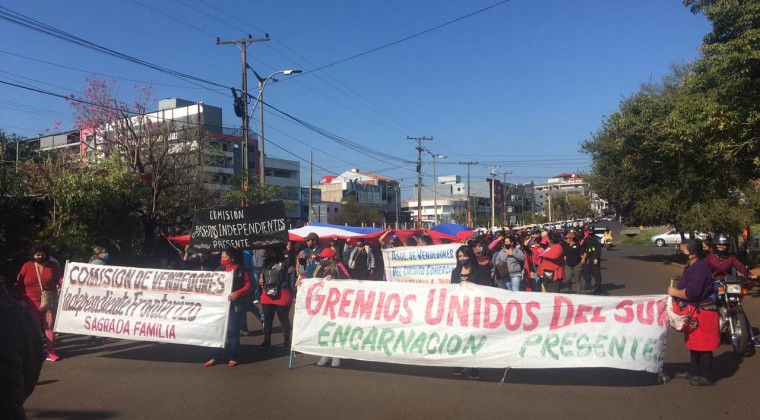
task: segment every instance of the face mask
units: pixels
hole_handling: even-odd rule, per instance
[[[322,259],[321,261],[320,259],[320,264],[322,267],[326,267],[329,266],[330,262],[330,260],[328,259]]]
[[[109,254],[110,253],[107,252],[103,253],[102,259],[103,261],[107,261],[109,258]]]
[[[480,254],[482,254],[484,250],[485,249],[481,246],[480,246],[476,248],[476,252]]]
[[[357,242],[357,247],[361,247],[360,248],[364,246],[365,245],[364,242]]]
[[[469,258],[462,258],[464,259],[459,259],[460,264],[464,267],[469,267],[471,262]]]
[[[221,258],[220,260],[220,264],[224,266],[227,266],[231,264],[232,260],[229,258]]]

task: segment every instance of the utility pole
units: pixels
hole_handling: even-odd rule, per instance
[[[460,160],[459,164],[467,165],[467,200],[466,204],[467,214],[467,222],[468,226],[476,227],[472,224],[473,220],[471,216],[470,192],[470,166],[479,164],[477,161],[461,162]]]
[[[236,114],[242,118],[242,132],[243,143],[241,152],[242,162],[242,167],[244,175],[242,186],[244,193],[247,193],[249,185],[248,139],[249,129],[247,77],[247,47],[250,43],[269,41],[268,34],[261,38],[253,38],[249,33],[248,38],[243,38],[238,40],[222,41],[217,36],[216,45],[221,45],[232,44],[241,46],[242,60],[242,90],[241,94],[242,110],[239,109],[239,103],[235,103],[235,108]],[[238,111],[242,111],[242,115],[238,115]],[[234,88],[233,95],[235,95]]]
[[[432,141],[434,137],[415,137],[407,136],[407,139],[417,141],[416,149],[418,152],[418,158],[416,163],[417,167],[418,180],[417,185],[417,228],[422,228],[421,209],[422,209],[421,202],[422,175],[421,168],[422,163],[421,158],[422,152],[425,150],[422,146],[422,141]]]
[[[531,223],[535,225],[535,186],[534,181],[531,181]]]
[[[495,227],[495,183],[496,167],[492,167],[491,174],[492,178],[491,179],[491,228],[493,230]]]
[[[309,194],[308,198],[309,200],[308,215],[307,219],[309,224],[311,223],[312,219],[312,212],[313,200],[312,196],[313,182],[313,152],[314,151],[310,150],[310,175],[309,190]]]

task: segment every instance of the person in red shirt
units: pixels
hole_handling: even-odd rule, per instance
[[[264,327],[264,340],[259,347],[264,348],[271,346],[272,324],[276,313],[283,331],[284,341],[283,346],[287,348],[291,347],[291,324],[289,316],[292,301],[287,274],[288,267],[281,248],[267,248],[261,274],[258,283],[264,290],[261,299],[265,320]]]
[[[548,236],[549,245],[539,257],[539,264],[537,270],[538,278],[543,280],[543,285],[546,291],[550,293],[559,293],[564,276],[564,250],[560,243],[564,240],[559,232],[551,232]]]
[[[57,263],[49,258],[47,247],[39,245],[33,248],[31,254],[31,260],[26,262],[22,267],[17,278],[18,296],[28,311],[44,331],[47,353],[46,360],[55,362],[61,359],[55,352],[54,330],[56,308],[44,310],[40,309],[42,290],[58,292],[62,279],[60,267]]]
[[[244,304],[246,301],[245,296],[247,296],[250,290],[250,282],[249,271],[244,268],[243,263],[243,255],[241,250],[236,248],[229,248],[220,253],[220,266],[216,271],[234,272],[233,281],[232,292],[226,297],[231,306],[229,312],[227,331],[227,348],[229,359],[228,365],[232,367],[238,366],[238,353],[240,345],[240,327],[242,318],[247,312],[247,308]],[[224,348],[215,348],[212,354],[212,358],[203,364],[206,368],[218,364],[223,354]]]

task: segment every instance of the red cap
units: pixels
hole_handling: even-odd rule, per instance
[[[330,248],[324,248],[320,253],[315,256],[318,258],[326,258],[333,259],[337,256],[334,250]]]
[[[549,242],[548,237],[544,237],[541,241],[540,244],[545,245],[547,245]]]

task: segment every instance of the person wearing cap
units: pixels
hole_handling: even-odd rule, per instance
[[[348,261],[350,273],[352,278],[362,280],[367,280],[371,279],[375,272],[375,259],[372,251],[362,238],[358,238],[356,244],[356,245],[351,252]]]
[[[598,238],[594,233],[595,229],[594,226],[586,226],[582,243],[583,255],[582,259],[583,265],[582,271],[583,285],[582,291],[592,294],[600,294],[602,280],[600,268],[601,256],[601,244]],[[591,284],[592,277],[594,280],[594,285]]]
[[[569,292],[573,292],[573,286],[576,282],[580,288],[582,280],[581,276],[583,264],[581,264],[582,256],[582,249],[577,239],[576,232],[574,229],[570,229],[565,236],[565,241],[561,243],[565,253],[565,281]]]
[[[317,267],[316,255],[323,251],[319,243],[319,237],[316,233],[312,232],[305,237],[306,246],[298,255],[298,271],[301,278],[312,278]]]
[[[320,252],[316,257],[319,261],[319,265],[316,269],[313,276],[315,278],[322,278],[328,281],[332,280],[349,279],[351,278],[348,271],[341,262],[336,261],[336,254],[334,250],[327,248]],[[329,362],[331,367],[340,367],[340,359],[327,357],[321,357],[316,366],[322,367],[326,366]]]

